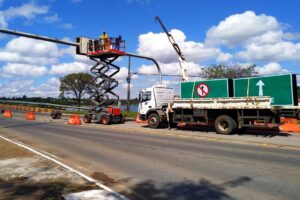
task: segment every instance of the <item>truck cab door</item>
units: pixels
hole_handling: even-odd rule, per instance
[[[153,98],[152,97],[152,92],[148,91],[146,92],[141,92],[139,95],[139,107],[138,111],[141,115],[145,115],[149,109],[154,108],[155,103]]]

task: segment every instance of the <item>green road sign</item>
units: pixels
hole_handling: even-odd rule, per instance
[[[272,99],[272,105],[294,105],[294,99],[296,95],[294,90],[295,84],[294,78],[292,74],[288,74],[284,75],[270,76],[257,77],[253,77],[237,79],[234,80],[234,97],[257,96],[270,96]]]
[[[203,81],[187,82],[182,82],[181,85],[181,98],[216,98],[229,97],[230,90],[229,85],[229,80],[227,79],[218,79],[216,80],[207,80]]]

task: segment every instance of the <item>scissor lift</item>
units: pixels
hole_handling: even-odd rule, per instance
[[[124,118],[119,107],[112,107],[111,105],[115,103],[119,100],[119,95],[112,91],[118,86],[118,81],[113,77],[120,71],[120,67],[112,63],[119,57],[125,55],[125,41],[123,40],[119,41],[115,38],[110,38],[102,43],[98,40],[89,40],[87,47],[87,54],[96,64],[91,68],[90,72],[94,75],[94,80],[95,84],[91,84],[90,90],[91,94],[90,99],[96,105],[90,109],[87,115],[85,115],[84,120],[85,123],[89,123],[92,121],[96,121],[105,124],[116,123],[120,123],[124,122]],[[114,98],[110,100],[110,96]]]

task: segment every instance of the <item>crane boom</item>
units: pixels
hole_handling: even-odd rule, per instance
[[[169,33],[161,20],[157,15],[155,18],[156,22],[157,20],[166,34],[168,38],[168,39],[172,45],[174,49],[178,55],[178,59],[182,72],[182,80],[184,81],[188,81],[188,75],[186,61],[185,57],[181,51],[180,47],[179,46],[176,42],[172,35]]]

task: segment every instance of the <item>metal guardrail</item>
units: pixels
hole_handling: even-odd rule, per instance
[[[88,107],[84,107],[72,106],[57,104],[45,103],[33,102],[21,101],[5,100],[0,100],[0,102],[5,103],[24,104],[29,105],[42,106],[46,106],[50,108],[63,108],[61,109],[66,108],[64,109],[70,108],[80,110],[87,110],[91,109]]]

